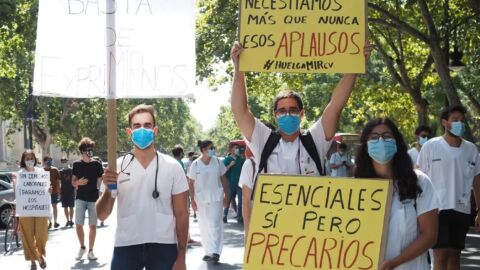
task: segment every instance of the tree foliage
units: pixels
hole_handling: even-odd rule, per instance
[[[77,142],[84,136],[92,137],[97,143],[97,149],[101,153],[106,147],[106,100],[92,99],[71,99],[28,96],[33,76],[34,56],[38,7],[38,0],[0,0],[0,119],[10,121],[10,131],[16,130],[23,125],[25,118],[35,118],[33,132],[35,141],[39,143],[43,149],[43,153],[49,153],[51,144],[54,143],[69,154],[77,150]],[[181,99],[171,99],[155,100],[122,100],[118,102],[117,112],[118,118],[118,143],[117,150],[122,151],[130,151],[131,143],[124,130],[128,125],[128,120],[126,116],[129,110],[139,103],[153,104],[158,113],[157,123],[160,131],[156,142],[161,150],[168,153],[174,144],[194,145],[197,139],[201,137],[200,125],[192,117],[186,102]]]
[[[360,131],[367,120],[379,116],[388,116],[397,122],[409,141],[414,140],[413,131],[418,124],[429,124],[438,128],[438,113],[445,104],[463,104],[472,109],[469,118],[472,126],[479,126],[479,93],[478,89],[479,77],[478,65],[480,50],[477,45],[480,37],[479,8],[475,0],[435,0],[431,1],[417,0],[369,0],[369,14],[370,40],[376,45],[378,50],[371,58],[367,74],[359,78],[353,95],[343,112],[339,126],[339,131]],[[260,73],[248,73],[247,80],[250,107],[255,116],[266,121],[273,122],[272,99],[282,89],[294,89],[302,94],[306,107],[306,120],[302,125],[307,126],[320,116],[339,77],[338,75]],[[212,0],[198,1],[199,9],[199,17],[197,21],[197,72],[199,80],[209,80],[216,75],[212,67],[219,62],[226,62],[230,73],[229,52],[237,31],[238,1]],[[448,72],[448,56],[455,47],[462,50],[467,67],[459,72]],[[231,130],[221,125],[219,120],[215,128],[216,133],[231,134]],[[227,114],[223,114],[221,123],[226,122]],[[474,128],[477,139],[480,132]]]

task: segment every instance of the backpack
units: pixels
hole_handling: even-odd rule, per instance
[[[266,143],[263,149],[261,154],[258,172],[256,177],[254,183],[251,195],[252,201],[254,196],[258,175],[263,171],[268,173],[267,162],[269,157],[281,139],[281,134],[277,131],[272,131],[268,138]],[[324,176],[325,172],[323,169],[319,155],[314,141],[310,131],[302,132],[299,137],[302,144],[306,150],[308,154],[314,162],[320,175]]]
[[[302,144],[306,150],[308,154],[314,162],[320,175],[325,175],[317,149],[310,131],[306,131],[301,133],[299,137]],[[263,171],[268,173],[267,162],[269,157],[277,145],[281,138],[280,132],[273,131],[269,136],[261,154],[259,168],[258,173]]]

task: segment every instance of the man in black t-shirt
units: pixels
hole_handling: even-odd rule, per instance
[[[87,251],[84,242],[84,233],[83,226],[85,218],[85,211],[88,210],[89,228],[89,243],[88,260],[95,260],[97,259],[93,252],[94,241],[95,243],[97,218],[95,203],[98,198],[98,188],[97,184],[103,173],[103,168],[100,163],[92,159],[94,146],[95,142],[86,136],[79,142],[79,149],[82,155],[82,159],[74,162],[73,165],[72,185],[76,189],[75,212],[76,212],[75,219],[77,235],[80,243],[80,249],[76,258],[79,261]]]
[[[60,169],[61,187],[60,194],[61,192],[61,202],[64,209],[65,216],[67,220],[65,227],[69,226],[72,227],[74,223],[73,220],[74,208],[75,192],[74,188],[72,184],[72,168],[70,168],[68,164],[68,160],[66,157],[62,157],[60,161],[61,161]]]

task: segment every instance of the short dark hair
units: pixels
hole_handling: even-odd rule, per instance
[[[47,155],[43,157],[43,160],[44,162],[50,159],[52,159],[52,157],[48,155]]]
[[[94,147],[95,145],[95,143],[91,138],[87,137],[83,137],[80,141],[78,145],[78,150],[79,148],[80,152],[86,151],[86,149],[90,147]]]
[[[452,105],[454,106],[449,106],[442,109],[440,116],[440,119],[448,120],[449,116],[454,112],[459,112],[465,115],[467,111],[465,107],[461,105]]]
[[[213,142],[209,140],[199,140],[197,144],[198,148],[199,146],[200,151],[201,151],[211,145],[213,145]]]
[[[184,154],[184,151],[182,145],[178,144],[174,146],[174,148],[170,151],[172,151],[172,155],[175,157],[179,157],[183,152]]]
[[[152,105],[140,104],[133,108],[128,114],[129,127],[131,127],[131,121],[134,115],[141,113],[150,113],[153,119],[153,125],[156,126],[156,113],[154,108]]]
[[[37,164],[37,159],[35,154],[32,149],[26,149],[22,154],[20,163],[20,167],[22,168],[26,168],[25,159],[27,155],[33,155],[34,161],[34,166],[38,165]]]
[[[195,155],[195,152],[191,151],[189,152],[188,153],[188,157],[191,157]]]
[[[419,135],[422,132],[427,132],[431,135],[433,134],[432,130],[429,126],[423,125],[421,125],[417,127],[415,131],[415,135]]]
[[[343,142],[342,141],[339,145],[339,148],[343,150],[347,150],[347,144]]]
[[[274,112],[277,110],[278,102],[283,99],[292,98],[294,98],[296,101],[299,109],[302,110],[303,110],[303,102],[301,97],[297,92],[290,90],[286,90],[288,91],[282,91],[275,97],[274,106]]]

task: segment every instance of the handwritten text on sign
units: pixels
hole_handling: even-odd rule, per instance
[[[291,269],[295,268],[310,269],[377,269],[380,260],[385,218],[388,214],[388,204],[391,185],[390,181],[382,180],[351,179],[268,175],[259,175],[254,201],[254,205],[245,252],[244,263],[244,269]]]
[[[194,0],[124,0],[120,1],[108,0],[97,1],[87,0],[41,0],[39,7],[34,82],[34,95],[85,98],[98,97],[103,98],[107,97],[108,85],[116,84],[115,98],[145,98],[190,96],[195,84],[195,67]],[[115,25],[107,25],[106,17],[115,15]],[[113,68],[116,68],[116,78],[106,84]],[[113,1],[112,8],[107,8],[106,1]],[[112,54],[112,48],[117,52]],[[107,62],[113,64],[108,67]]]
[[[366,4],[364,0],[240,0],[240,42],[246,50],[242,53],[240,61],[240,70],[245,71],[274,72],[325,73],[365,73],[365,62],[363,53],[366,31]]]
[[[50,207],[51,199],[48,190],[50,186],[50,172],[44,172],[40,173],[32,172],[21,172],[19,175],[15,191],[17,207],[16,211],[19,217],[46,217],[50,216]]]

